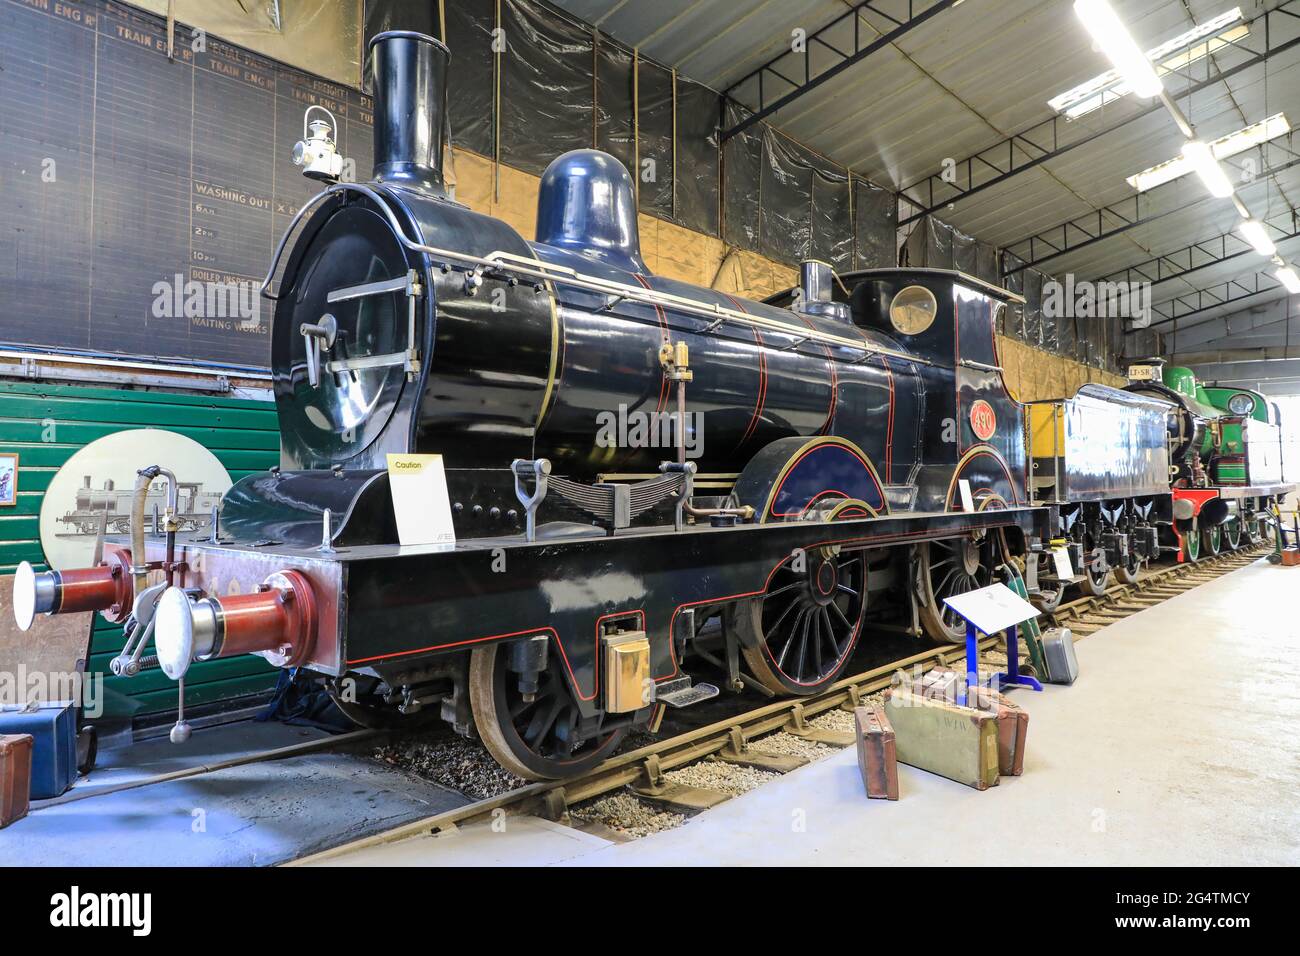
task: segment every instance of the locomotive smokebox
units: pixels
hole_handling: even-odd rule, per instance
[[[438,40],[423,34],[407,31],[389,31],[375,35],[369,43],[370,62],[369,83],[374,100],[374,162],[373,177],[376,181],[439,192],[443,191],[442,159],[447,99],[447,75],[450,56],[448,48]]]

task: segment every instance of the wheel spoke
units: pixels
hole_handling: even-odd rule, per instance
[[[773,633],[778,630],[781,624],[795,607],[800,606],[802,602],[797,599],[790,603],[771,626],[771,627],[764,632],[764,638],[766,642],[770,643]]]
[[[833,609],[845,626],[851,632],[854,626],[836,602],[832,601],[828,606]]]
[[[800,633],[800,640],[799,653],[796,664],[795,673],[797,677],[802,677],[804,673],[804,667],[807,653],[808,633],[812,615],[809,613],[804,615],[802,631]]]
[[[814,673],[815,677],[820,677],[822,673],[822,642],[823,638],[821,624],[821,613],[812,614],[814,633],[812,641]]]
[[[807,612],[807,608],[805,606],[796,617],[789,631],[777,661],[777,667],[783,668],[791,647],[799,630],[800,623],[804,618]]]

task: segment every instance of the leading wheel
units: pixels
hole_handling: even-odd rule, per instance
[[[919,615],[926,634],[936,643],[962,643],[966,632],[965,622],[956,612],[942,603],[944,599],[990,585],[993,578],[992,551],[996,538],[985,536],[983,541],[972,538],[944,539],[920,544],[917,551],[916,580],[920,606]]]
[[[866,605],[866,566],[862,552],[838,552],[832,548],[817,548],[786,560],[771,576],[766,593],[736,608],[736,625],[742,629],[740,644],[745,660],[756,679],[774,692],[804,696],[815,693],[832,683],[844,669],[859,634]]]
[[[1221,545],[1221,528],[1219,524],[1201,531],[1201,552],[1206,555],[1211,557],[1220,553]]]
[[[1199,560],[1201,549],[1201,534],[1198,519],[1193,517],[1189,527],[1180,530],[1184,562],[1195,562]]]
[[[608,730],[583,726],[581,714],[562,670],[564,657],[552,646],[546,668],[539,676],[537,692],[527,701],[518,688],[518,676],[507,667],[508,646],[503,643],[474,649],[471,656],[469,676],[470,701],[478,734],[490,754],[503,768],[526,780],[559,779],[585,772],[614,754],[626,733],[626,727]]]

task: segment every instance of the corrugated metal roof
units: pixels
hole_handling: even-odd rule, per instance
[[[1109,64],[1076,21],[1070,0],[966,0],[804,95],[769,120],[798,141],[884,186],[908,187],[939,171],[945,156],[959,161],[1053,116],[1048,99],[1103,72]],[[1003,247],[1134,194],[1124,177],[1176,156],[1184,139],[1164,110],[1133,118],[1150,105],[1126,98],[1068,124],[1060,142],[1121,125],[1115,130],[935,213],[966,233]],[[787,49],[796,27],[811,33],[852,9],[846,0],[666,0],[652,4],[627,0],[554,0],[560,6],[642,53],[720,91]],[[1229,201],[1207,198],[1199,180],[1189,176],[1143,198],[1152,212],[1196,202],[1189,208],[1043,263],[1043,271],[1095,278],[1230,231],[1238,220]],[[1300,125],[1300,46],[1178,101],[1202,137],[1210,140],[1283,110]],[[1300,14],[1300,3],[1268,0],[1111,0],[1141,46],[1147,49],[1238,5],[1247,21],[1281,6]],[[1250,254],[1155,286],[1156,303],[1233,278],[1248,278],[1269,264]],[[1300,202],[1299,165],[1270,180],[1243,185],[1239,194],[1257,216],[1272,216]],[[1176,96],[1191,83],[1228,70],[1253,56],[1249,50],[1228,47],[1189,68],[1194,77],[1167,76],[1166,87]],[[894,27],[872,10],[858,14],[863,43]],[[1300,19],[1275,18],[1273,44],[1300,35]],[[825,38],[841,50],[852,50],[851,19]],[[776,67],[792,79],[802,78],[803,58],[789,54]],[[814,43],[812,75],[839,59]],[[899,17],[907,10],[906,0],[878,0],[875,6]],[[751,82],[732,92],[739,101],[756,106],[756,85]],[[1279,247],[1293,259],[1300,256],[1300,240]],[[768,75],[767,102],[784,91]],[[1247,42],[1252,50],[1263,48],[1259,29]]]

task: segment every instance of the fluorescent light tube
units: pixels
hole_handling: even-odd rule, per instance
[[[1250,26],[1242,22],[1241,10],[1238,6],[1147,51],[1146,58],[1154,64],[1157,77],[1179,71],[1230,44],[1239,42],[1250,34]],[[1128,95],[1130,89],[1115,70],[1109,70],[1054,97],[1048,102],[1052,109],[1072,120]]]
[[[1260,122],[1228,134],[1215,140],[1210,144],[1216,159],[1223,160],[1290,132],[1291,127],[1284,113],[1277,113]],[[1193,172],[1193,166],[1181,156],[1156,165],[1126,178],[1127,182],[1140,193]]]
[[[1261,256],[1270,257],[1276,253],[1276,245],[1270,237],[1263,223],[1255,219],[1244,219],[1238,225],[1238,230],[1242,235]]]
[[[1075,0],[1074,10],[1083,25],[1135,94],[1141,97],[1152,97],[1162,92],[1162,84],[1150,61],[1137,45],[1127,29],[1106,0]]]
[[[1215,156],[1211,146],[1200,140],[1189,140],[1184,145],[1181,152],[1184,159],[1188,161],[1196,172],[1211,195],[1220,198],[1227,198],[1233,194],[1234,188]]]
[[[1275,275],[1278,279],[1285,287],[1290,294],[1300,294],[1300,278],[1293,267],[1289,266],[1283,266],[1275,271]]]

